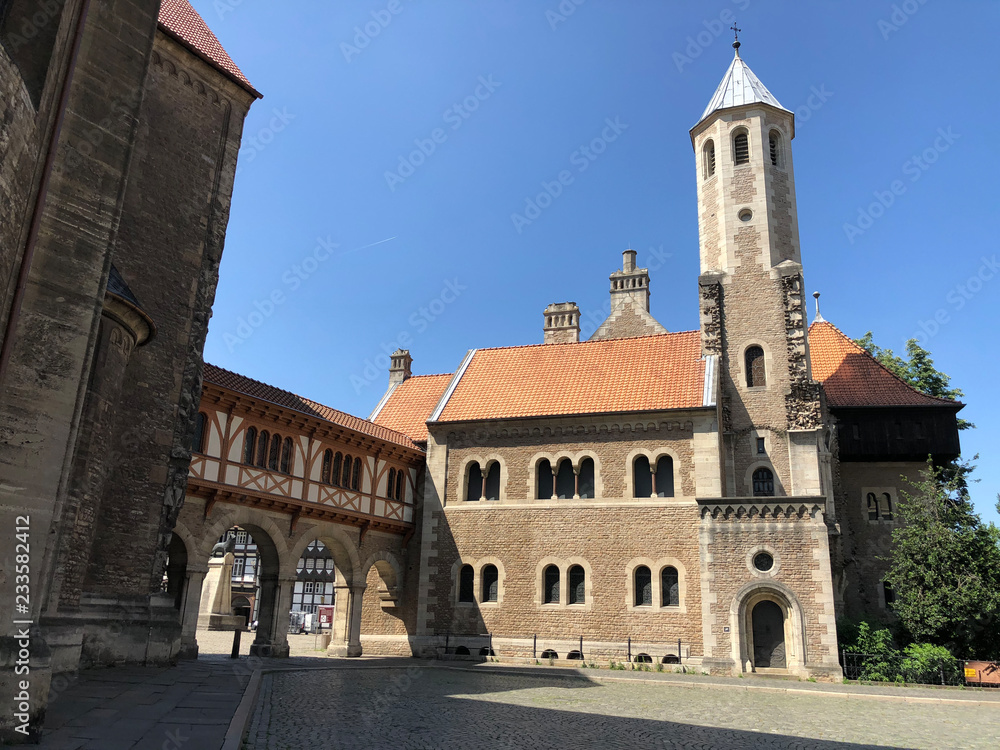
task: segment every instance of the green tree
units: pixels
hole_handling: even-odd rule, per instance
[[[893,609],[912,640],[946,647],[957,657],[1000,658],[1000,531],[993,524],[985,524],[974,511],[960,478],[928,462],[918,481],[909,480],[913,492],[901,491],[898,511],[903,523],[893,530],[889,572],[884,576],[896,594]]]
[[[855,340],[856,344],[860,346],[895,375],[919,391],[935,397],[957,400],[965,395],[960,389],[950,387],[950,376],[936,369],[929,352],[921,346],[916,339],[911,339],[906,342],[907,359],[901,358],[890,349],[884,349],[875,344],[872,332],[868,331],[863,337]],[[958,428],[962,430],[976,427],[971,422],[958,418]]]

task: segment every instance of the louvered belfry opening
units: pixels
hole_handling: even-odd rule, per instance
[[[734,139],[734,161],[736,165],[748,164],[750,160],[749,155],[749,148],[748,135],[745,133],[738,133]]]
[[[715,174],[716,166],[716,160],[714,142],[709,140],[705,147],[705,163],[706,177],[710,177]]]
[[[770,161],[773,166],[778,166],[779,160],[779,139],[777,134],[772,131],[769,136],[769,145]]]

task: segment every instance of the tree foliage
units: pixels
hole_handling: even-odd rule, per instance
[[[901,490],[898,511],[903,523],[893,530],[889,572],[884,576],[896,594],[893,609],[912,640],[946,647],[957,657],[1000,658],[1000,530],[991,524],[985,524],[974,511],[963,484],[964,479],[934,465],[929,461],[919,481],[909,480],[913,492]]]
[[[921,346],[916,339],[911,339],[906,342],[907,359],[898,356],[890,349],[884,349],[875,344],[872,332],[868,331],[863,337],[856,339],[855,343],[864,349],[885,367],[902,380],[923,393],[936,397],[957,400],[965,395],[961,390],[950,386],[950,376],[936,369],[929,352]],[[959,430],[973,428],[975,425],[959,417],[958,426]]]

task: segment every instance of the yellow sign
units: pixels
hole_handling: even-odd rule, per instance
[[[977,670],[970,668],[966,667],[964,670],[966,679],[973,678],[973,679],[977,677]]]

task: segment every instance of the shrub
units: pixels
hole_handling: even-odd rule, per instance
[[[901,664],[901,669],[904,679],[908,682],[927,684],[935,684],[939,683],[950,684],[961,683],[963,679],[962,663],[953,656],[946,648],[929,644],[911,644],[904,649],[904,658]]]

